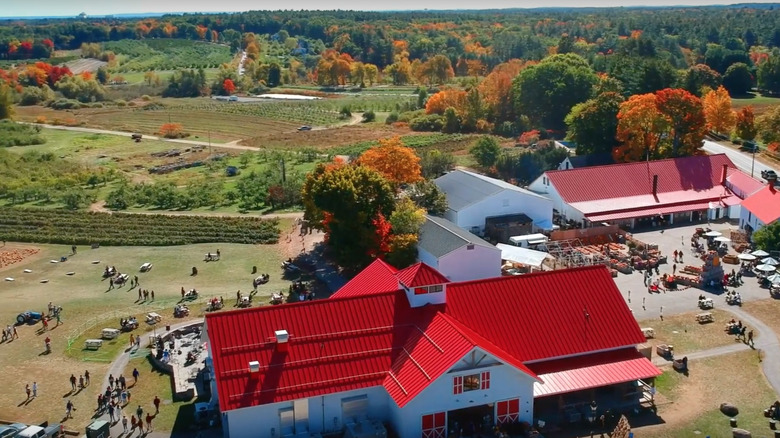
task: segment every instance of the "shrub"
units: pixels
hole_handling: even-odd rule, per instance
[[[54,93],[46,84],[41,87],[25,87],[20,98],[20,105],[25,106],[36,105],[45,103],[54,99]]]
[[[151,101],[151,97],[148,95],[145,95],[141,96],[141,98],[143,101]]]
[[[410,128],[414,131],[441,131],[444,125],[445,121],[443,117],[435,114],[420,116],[412,120],[409,124]]]
[[[173,139],[186,137],[188,134],[184,133],[182,125],[177,123],[166,123],[161,126],[159,131],[159,135],[164,136],[162,137]]]
[[[81,108],[81,103],[75,100],[69,99],[57,99],[49,104],[49,107],[56,110],[77,109]]]
[[[387,117],[385,121],[385,123],[389,125],[394,123],[398,121],[399,115],[397,112],[393,111]]]
[[[121,99],[115,101],[115,105],[119,107],[123,107],[127,106],[127,102],[125,100]]]
[[[19,124],[17,124],[9,120],[4,120],[0,122],[0,147],[23,146],[41,144],[45,143],[46,139],[39,134],[42,127]]]
[[[375,121],[376,117],[375,113],[371,110],[370,110],[363,112],[362,119],[362,123],[366,123]]]
[[[47,123],[47,119],[45,116],[41,115],[36,117],[35,123],[41,124],[45,124]]]
[[[352,116],[352,115],[350,107],[345,105],[345,106],[342,107],[339,113],[342,118],[348,118]]]

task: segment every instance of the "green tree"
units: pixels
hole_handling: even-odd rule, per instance
[[[768,94],[780,94],[780,54],[772,54],[769,58],[759,65],[757,72],[757,81],[759,90]]]
[[[82,188],[71,188],[64,192],[61,197],[61,201],[64,205],[66,209],[73,210],[77,210],[85,205],[89,198]]]
[[[515,105],[518,113],[527,115],[535,123],[549,129],[563,129],[565,116],[570,112],[573,106],[590,98],[594,86],[599,79],[584,59],[577,55],[569,53],[561,55],[554,55],[543,60],[538,64],[523,69],[518,77],[513,82],[512,91],[515,97]]]
[[[269,65],[267,85],[270,87],[275,87],[281,84],[281,68],[279,64],[274,62]]]
[[[100,84],[104,85],[108,82],[109,78],[109,73],[107,69],[108,68],[102,67],[97,70],[96,75],[96,79]]]
[[[133,191],[129,188],[127,184],[122,184],[106,196],[106,207],[112,210],[125,210],[134,204],[134,196]]]
[[[624,99],[619,93],[607,92],[585,102],[575,105],[565,119],[568,129],[567,138],[577,144],[577,155],[583,155],[597,153],[610,153],[618,144],[616,137],[618,120],[617,116],[620,106]]]
[[[395,206],[394,191],[390,183],[379,173],[365,166],[339,165],[321,165],[309,174],[302,188],[302,195],[306,219],[316,227],[324,230],[327,235],[327,245],[333,252],[336,259],[341,266],[352,268],[360,268],[370,263],[372,256],[382,252],[382,242],[376,239],[379,223],[392,214]]]
[[[93,79],[85,79],[80,76],[65,76],[56,83],[56,89],[67,98],[72,99],[76,99],[82,102],[92,102],[105,100],[106,94],[105,90],[98,82]]]
[[[780,247],[780,221],[776,221],[763,227],[753,233],[752,237],[753,241],[759,249],[768,250],[778,248]]]
[[[780,142],[780,106],[775,106],[773,109],[765,113],[759,117],[756,124],[758,129],[758,134],[765,143]]]
[[[720,74],[705,64],[697,64],[686,71],[682,80],[683,84],[683,88],[692,94],[701,97],[703,88],[707,87],[711,89],[715,89],[721,85],[722,79]]]
[[[426,210],[421,208],[414,203],[414,201],[408,198],[401,198],[396,204],[395,209],[389,218],[393,234],[418,234],[425,219]]]
[[[13,101],[10,88],[7,84],[2,84],[0,87],[0,120],[7,119],[12,119],[14,112],[13,105]]]
[[[753,85],[753,77],[747,64],[743,63],[735,63],[728,67],[723,77],[723,85],[731,95],[745,95],[750,91]]]
[[[420,160],[421,172],[424,178],[436,178],[453,169],[455,165],[455,157],[450,153],[446,152],[442,152],[436,149],[431,150],[427,150],[420,153]]]
[[[497,159],[502,149],[496,139],[490,136],[482,136],[469,151],[469,152],[474,158],[480,166],[487,168],[495,165]]]
[[[421,208],[426,210],[428,214],[442,217],[448,208],[447,197],[432,180],[425,180],[412,185],[407,191],[408,196],[412,200]]]

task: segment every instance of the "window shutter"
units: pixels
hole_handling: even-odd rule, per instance
[[[482,372],[481,375],[481,390],[485,390],[490,388],[490,372]]]
[[[461,376],[457,376],[453,378],[453,394],[462,394],[463,392],[463,377]]]

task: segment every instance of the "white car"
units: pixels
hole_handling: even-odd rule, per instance
[[[147,262],[143,264],[142,264],[140,268],[140,272],[146,272],[152,269],[153,266],[152,263]]]

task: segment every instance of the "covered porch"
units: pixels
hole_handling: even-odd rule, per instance
[[[652,382],[661,372],[645,357],[634,348],[625,349],[595,354],[584,357],[568,358],[528,365],[537,374],[543,383],[534,383],[534,418],[536,423],[545,425],[542,429],[547,431],[566,430],[578,430],[582,428],[604,430],[622,414],[634,414],[640,411],[653,409],[655,389]]]

